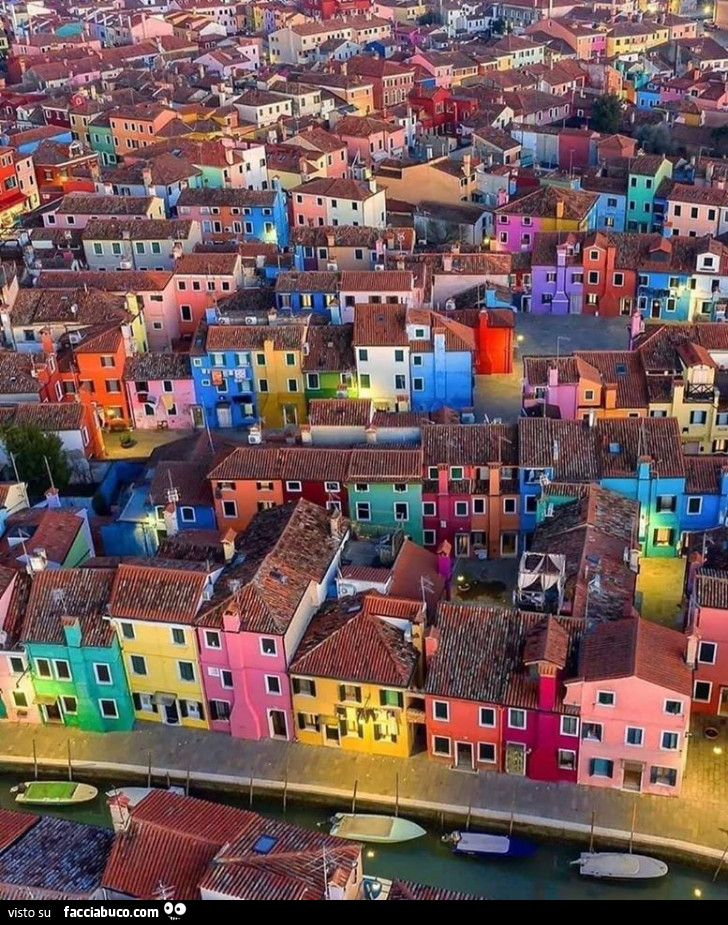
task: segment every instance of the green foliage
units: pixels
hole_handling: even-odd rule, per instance
[[[506,22],[503,18],[499,18],[492,21],[490,28],[492,35],[503,35],[506,30]]]
[[[713,143],[713,153],[719,156],[725,156],[728,152],[728,125],[722,125],[711,130],[711,139]]]
[[[650,154],[664,154],[668,155],[674,153],[675,149],[675,145],[672,139],[669,127],[666,123],[659,123],[657,124],[648,124],[640,126],[636,131],[635,135],[645,153]]]
[[[609,134],[615,134],[619,129],[622,110],[622,104],[619,98],[614,94],[607,94],[598,98],[595,102],[593,108],[591,122],[591,126],[593,130]]]
[[[56,434],[44,432],[34,425],[18,425],[12,424],[0,430],[0,437],[8,455],[12,454],[21,480],[27,483],[29,496],[38,498],[51,486],[44,456],[47,461],[56,488],[61,490],[67,487],[70,479],[71,471],[60,439]]]
[[[428,10],[426,13],[419,17],[417,21],[419,25],[423,26],[438,25],[442,25],[442,17],[438,10]]]

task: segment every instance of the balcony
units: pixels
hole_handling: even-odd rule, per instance
[[[694,384],[686,386],[684,392],[684,401],[694,403],[713,404],[717,394],[714,384]]]

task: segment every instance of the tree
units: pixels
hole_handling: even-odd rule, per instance
[[[490,28],[493,35],[503,35],[506,30],[506,20],[502,18],[498,18],[492,21]]]
[[[0,439],[5,446],[6,454],[13,456],[20,479],[27,483],[29,496],[38,498],[50,487],[49,468],[53,479],[53,483],[58,490],[63,489],[68,485],[70,477],[70,468],[60,438],[55,434],[45,432],[33,425],[18,425],[12,424],[0,430]]]
[[[668,126],[665,122],[656,124],[646,124],[638,127],[635,136],[645,153],[652,154],[674,154],[675,146]]]
[[[603,96],[598,97],[594,104],[592,112],[591,125],[593,130],[609,134],[613,134],[617,133],[620,123],[622,108],[621,100],[614,94],[607,94]]]
[[[442,25],[443,20],[438,10],[429,10],[418,18],[417,23],[422,26],[436,25]]]
[[[710,135],[713,143],[713,153],[720,156],[725,156],[728,152],[728,124],[711,129]]]

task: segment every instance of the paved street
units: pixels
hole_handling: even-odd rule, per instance
[[[251,742],[232,739],[225,735],[147,724],[132,733],[91,734],[61,727],[36,727],[8,724],[3,727],[1,763],[7,767],[15,756],[31,763],[34,736],[41,763],[51,760],[56,768],[66,768],[69,738],[76,773],[93,776],[100,762],[123,767],[112,776],[119,783],[126,769],[145,773],[150,754],[157,781],[164,781],[167,769],[181,781],[189,768],[193,785],[205,781],[238,785],[247,794],[250,777],[280,791],[286,779],[289,794],[304,793],[326,797],[327,804],[347,805],[357,780],[359,807],[374,799],[382,805],[393,805],[398,774],[400,808],[463,817],[471,806],[473,819],[508,820],[512,807],[515,823],[541,830],[587,832],[594,811],[597,837],[625,835],[630,830],[635,798],[632,794],[561,784],[536,783],[525,778],[485,772],[477,774],[456,772],[428,760],[423,753],[407,760],[388,759],[324,748],[272,741]],[[684,798],[643,796],[638,799],[635,826],[636,843],[642,835],[648,845],[666,845],[677,840],[685,851],[690,844],[706,848],[714,858],[725,848],[728,825],[728,728],[721,726],[718,740],[707,742],[699,733],[692,742]]]
[[[146,459],[154,449],[165,444],[190,436],[196,431],[192,429],[150,430],[141,430],[137,429],[129,433],[104,433],[104,442],[107,459]],[[127,446],[122,445],[124,438],[131,440],[131,445]]]
[[[666,626],[682,630],[684,617],[683,594],[685,571],[687,560],[683,558],[643,558],[640,562],[640,570],[637,580],[637,594],[642,597],[640,611],[643,617]]]
[[[482,422],[484,413],[492,419],[500,416],[505,423],[515,420],[520,410],[523,373],[522,357],[532,355],[557,355],[557,338],[561,338],[558,346],[563,355],[579,350],[628,349],[627,318],[599,318],[581,315],[558,316],[526,314],[516,314],[516,337],[524,340],[517,340],[513,372],[510,376],[477,376],[474,402],[477,421]]]

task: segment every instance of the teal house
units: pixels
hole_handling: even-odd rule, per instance
[[[109,620],[105,618],[115,573],[113,569],[81,568],[43,571],[33,578],[21,634],[34,691],[34,697],[43,723],[73,726],[86,731],[124,731],[133,728],[134,709],[127,683],[118,638]]]
[[[400,528],[419,545],[423,543],[422,499],[422,457],[420,448],[372,445],[352,451],[347,488],[349,503],[349,516],[354,521],[357,532],[364,535],[383,536]]]
[[[90,123],[88,129],[90,148],[99,154],[99,159],[102,166],[108,166],[115,165],[118,159],[115,151],[108,112],[97,114]]]
[[[655,200],[657,192],[663,180],[672,179],[673,163],[662,155],[640,155],[633,159],[629,168],[627,194],[626,231],[631,232],[651,233],[662,228],[662,214],[655,220]]]
[[[314,399],[356,398],[358,393],[354,355],[352,344],[353,324],[342,325],[310,325],[307,329],[306,340],[303,352],[302,367],[305,377],[305,391],[307,403]]]

